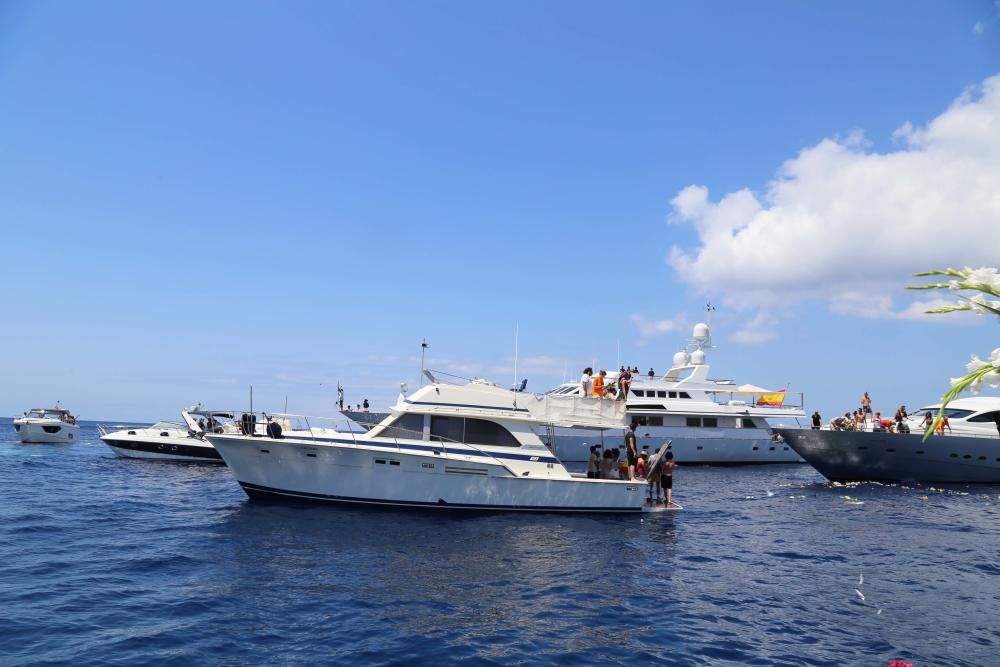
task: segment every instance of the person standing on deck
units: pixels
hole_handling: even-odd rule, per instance
[[[931,412],[927,411],[924,418],[923,425],[925,433],[930,429],[933,424],[934,420]]]
[[[812,416],[812,430],[821,430],[822,418],[818,411],[814,411],[814,413]]]
[[[591,367],[588,367],[584,369],[580,382],[581,392],[581,396],[585,398],[591,396],[592,386],[592,379],[593,371]]]
[[[647,375],[650,380],[654,379],[655,377],[655,373],[653,369],[654,368],[650,368]]]
[[[629,481],[634,481],[637,461],[637,441],[635,431],[638,425],[638,421],[633,420],[630,425],[629,429],[626,434],[625,439],[626,454],[628,467],[628,477]]]
[[[675,465],[673,459],[673,453],[669,448],[663,457],[664,459],[660,472],[660,483],[665,492],[666,498],[666,507],[672,506],[672,476]]]
[[[628,368],[624,368],[619,375],[618,381],[620,390],[618,400],[626,400],[631,383],[631,374]]]
[[[605,370],[600,370],[596,377],[593,380],[592,391],[593,397],[604,398],[605,392],[605,378],[607,374]]]
[[[861,404],[863,419],[867,420],[868,416],[872,415],[871,403],[871,399],[867,390],[863,395],[861,399]]]

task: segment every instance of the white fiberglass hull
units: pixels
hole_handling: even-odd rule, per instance
[[[646,493],[646,484],[561,476],[545,477],[545,463],[538,464],[535,477],[514,475],[508,468],[492,457],[433,453],[433,447],[424,445],[425,452],[381,447],[376,444],[327,443],[234,436],[208,436],[249,496],[275,496],[338,503],[443,509],[567,512],[643,512]]]
[[[641,426],[637,429],[638,447],[653,452],[669,439],[677,464],[732,465],[783,463],[804,463],[803,459],[786,443],[773,441],[770,429],[735,429],[719,428],[713,429],[674,427],[647,427]],[[556,428],[552,438],[552,451],[559,459],[566,462],[588,462],[590,447],[596,445],[606,448],[619,447],[624,453],[624,432],[583,432],[579,429],[566,429]]]
[[[206,441],[184,435],[161,436],[157,433],[144,433],[147,429],[119,431],[104,436],[100,439],[120,456],[131,458],[152,459],[188,462],[207,462],[222,463],[221,457],[212,445]]]
[[[16,419],[14,425],[18,436],[21,442],[26,443],[72,443],[79,440],[80,426],[52,420],[38,421],[26,421],[22,419]]]

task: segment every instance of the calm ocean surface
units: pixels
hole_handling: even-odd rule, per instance
[[[160,463],[119,458],[99,441],[93,424],[83,424],[82,441],[73,445],[21,445],[8,418],[0,422],[0,664],[258,664],[451,662],[636,663],[659,661],[680,665],[886,665],[893,657],[924,665],[997,665],[1000,656],[1000,487],[954,487],[944,491],[871,485],[835,489],[807,466],[678,469],[676,497],[688,509],[673,516],[617,517],[435,514],[250,502],[223,466]]]

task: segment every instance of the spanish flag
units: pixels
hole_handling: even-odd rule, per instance
[[[755,404],[758,406],[780,407],[783,403],[786,393],[786,389],[779,390],[779,392],[761,395]]]

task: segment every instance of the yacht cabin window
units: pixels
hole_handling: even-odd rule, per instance
[[[701,422],[700,418],[696,417],[687,417],[686,422],[686,427],[701,427]]]
[[[430,428],[431,440],[493,446],[519,447],[520,443],[506,428],[494,422],[481,419],[431,415]]]
[[[714,428],[718,427],[718,417],[706,417],[702,418],[696,417],[686,417],[686,426],[691,427],[699,427]]]
[[[380,433],[379,437],[396,438],[423,439],[423,431],[424,415],[408,413],[401,415]]]
[[[639,397],[645,397],[646,394],[644,390],[641,390],[633,389],[632,392],[634,396]]]
[[[688,392],[679,392],[679,398],[684,399],[689,399],[691,398]]]
[[[757,426],[752,419],[743,416],[742,421],[742,428],[757,428]]]
[[[1000,411],[993,411],[984,413],[971,417],[966,420],[970,422],[981,423],[990,423],[995,422],[996,417]]]
[[[661,398],[665,398],[667,397],[667,393],[664,391],[657,391],[657,397]]]
[[[675,391],[671,391],[669,392],[668,393],[668,397],[673,399],[677,398],[677,392]]]

